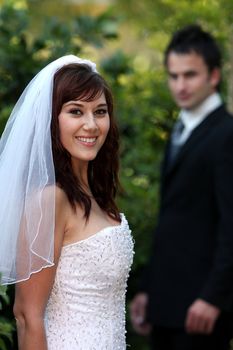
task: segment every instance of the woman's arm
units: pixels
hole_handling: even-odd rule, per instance
[[[56,270],[56,266],[46,268],[39,272],[32,275],[29,280],[16,284],[16,291],[14,308],[14,312],[17,322],[16,321],[17,326],[19,350],[47,350],[47,346],[44,325],[44,313],[47,302],[53,283]]]
[[[44,314],[47,303],[54,281],[57,265],[60,255],[66,223],[66,212],[65,207],[66,199],[63,191],[58,189],[56,192],[56,209],[55,230],[54,259],[55,265],[52,267],[44,268],[39,272],[32,274],[28,280],[17,283],[16,287],[14,309],[14,314],[16,319],[19,350],[47,350],[47,344],[44,323]]]

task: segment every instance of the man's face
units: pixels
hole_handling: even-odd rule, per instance
[[[185,54],[179,54],[172,51],[168,56],[167,62],[168,80],[168,85],[175,101],[180,108],[191,110],[198,106],[201,103],[211,94],[216,91],[216,87],[220,79],[220,71],[216,68],[211,72],[209,72],[208,68],[202,57],[196,53],[192,52]]]

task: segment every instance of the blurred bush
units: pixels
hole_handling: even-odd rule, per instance
[[[14,323],[11,319],[1,315],[0,318],[0,350],[9,350],[9,346],[11,346],[13,342],[13,338],[12,334],[14,330]],[[10,301],[9,297],[6,292],[8,287],[4,286],[0,286],[0,310],[2,315],[3,306],[5,305],[9,305]]]

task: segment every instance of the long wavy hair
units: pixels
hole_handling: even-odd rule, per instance
[[[58,186],[64,190],[73,209],[76,210],[76,204],[79,204],[84,210],[84,216],[87,220],[90,214],[91,206],[91,201],[90,197],[85,191],[73,170],[71,162],[71,157],[61,143],[58,117],[64,103],[76,99],[84,101],[90,101],[94,100],[104,93],[106,100],[110,121],[110,128],[108,134],[104,143],[94,160],[90,161],[88,167],[88,180],[91,191],[100,208],[106,212],[111,217],[120,222],[119,211],[115,202],[115,198],[119,185],[118,170],[119,172],[119,134],[113,111],[113,97],[109,87],[103,77],[97,73],[92,71],[91,67],[85,64],[70,64],[63,67],[57,71],[54,77],[54,81],[52,105],[52,115],[51,128],[52,148],[55,171],[56,182]]]

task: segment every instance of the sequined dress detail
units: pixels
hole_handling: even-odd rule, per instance
[[[125,331],[125,299],[127,280],[133,258],[133,243],[130,230],[125,216],[121,213],[121,225],[107,227],[84,240],[63,247],[60,258],[53,287],[46,310],[45,323],[47,338],[48,350],[126,350]]]

